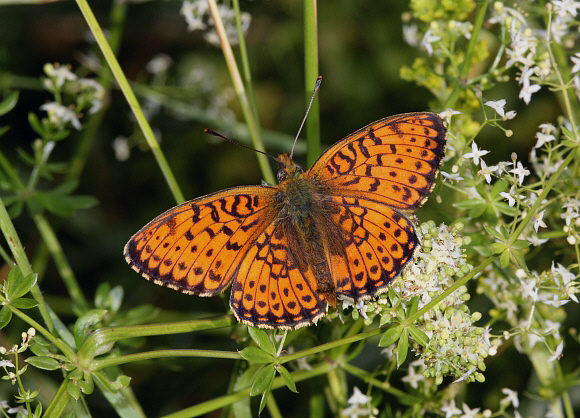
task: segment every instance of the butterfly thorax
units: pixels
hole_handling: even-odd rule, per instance
[[[278,219],[290,243],[289,248],[295,249],[292,255],[301,270],[311,268],[316,278],[319,293],[323,294],[328,303],[334,306],[336,299],[335,289],[327,259],[329,235],[339,228],[333,225],[329,227],[330,215],[334,211],[332,203],[326,198],[327,194],[322,187],[306,175],[299,165],[295,164],[287,154],[280,154],[279,159],[282,164],[277,176],[280,182],[276,199]]]

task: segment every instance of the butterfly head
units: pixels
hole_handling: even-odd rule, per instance
[[[294,162],[290,156],[286,153],[283,153],[278,156],[277,160],[279,164],[279,169],[277,173],[277,179],[279,183],[283,181],[291,179],[297,177],[303,173],[302,167]]]

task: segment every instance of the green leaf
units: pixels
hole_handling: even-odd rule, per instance
[[[266,405],[268,397],[269,397],[271,389],[272,383],[271,383],[269,387],[266,389],[262,395],[262,396],[259,408],[258,415],[260,415]]]
[[[254,377],[259,370],[262,366],[258,364],[252,364],[247,368],[237,380],[233,388],[234,392],[240,391],[247,388],[251,387],[252,382]],[[234,413],[234,418],[253,418],[254,416],[251,410],[250,401],[251,397],[246,397],[232,404],[232,409]]]
[[[283,365],[279,365],[278,367],[278,371],[280,375],[289,389],[293,392],[297,393],[296,385],[290,374],[290,373]]]
[[[506,248],[506,244],[502,242],[503,243],[492,243],[490,246],[491,251],[495,254],[498,254],[503,252]]]
[[[4,282],[3,286],[5,294],[9,297],[13,294],[14,290],[22,280],[23,276],[20,269],[17,265],[13,265],[10,269]]]
[[[44,129],[40,121],[35,113],[29,111],[28,116],[28,121],[31,127],[39,136],[43,137],[44,135]]]
[[[79,318],[75,323],[73,333],[75,341],[76,347],[80,348],[83,342],[87,337],[89,335],[90,327],[95,325],[101,321],[104,316],[107,312],[106,310],[98,309],[93,309],[83,314]]]
[[[400,325],[396,325],[391,327],[385,331],[380,340],[378,345],[382,347],[391,345],[397,341],[400,337],[404,328]]]
[[[61,366],[60,362],[55,359],[51,357],[45,356],[33,356],[28,358],[24,360],[31,365],[37,368],[45,370],[56,370],[62,367]]]
[[[397,367],[399,367],[403,364],[406,359],[408,352],[408,333],[407,329],[404,329],[399,340],[396,351],[397,357]]]
[[[500,264],[502,268],[506,268],[509,266],[510,256],[510,251],[506,249],[500,256]]]
[[[276,350],[267,332],[262,329],[256,328],[258,327],[254,327],[248,326],[248,332],[253,341],[264,351],[272,356],[276,356]]]
[[[517,240],[513,243],[513,247],[517,248],[518,249],[524,249],[528,248],[531,244],[531,243],[525,240]]]
[[[511,207],[507,204],[503,202],[495,202],[494,205],[495,208],[502,213],[509,216],[514,216],[518,213],[515,207]]]
[[[19,298],[23,296],[30,291],[30,290],[35,284],[37,280],[37,274],[31,273],[25,277],[13,286],[12,287],[8,296],[9,299],[12,300]]]
[[[82,392],[87,395],[92,393],[94,389],[94,383],[91,375],[89,372],[85,372],[84,375],[83,379],[79,381],[79,386]]]
[[[45,356],[50,354],[51,353],[47,346],[38,342],[36,335],[32,340],[29,345],[31,352],[37,356]]]
[[[509,182],[507,180],[503,179],[498,179],[494,184],[490,193],[492,197],[499,197],[499,193],[503,192],[507,190],[509,186]]]
[[[7,95],[5,99],[0,102],[0,116],[4,115],[10,111],[14,108],[18,101],[19,96],[19,92],[18,91],[14,91]]]
[[[481,204],[477,206],[476,206],[469,210],[468,215],[469,217],[474,218],[480,217],[486,210],[487,208],[487,204]]]
[[[29,298],[19,298],[10,302],[10,305],[16,308],[21,309],[29,309],[34,307],[38,305],[38,303],[36,300]]]
[[[78,400],[79,399],[81,395],[79,387],[77,385],[77,381],[72,380],[68,380],[66,385],[67,391],[70,395],[72,397],[76,400]]]
[[[263,367],[257,374],[253,382],[252,387],[250,391],[250,396],[254,396],[264,392],[271,384],[275,376],[275,369],[274,364],[270,364]]]
[[[419,344],[424,347],[428,346],[429,340],[428,336],[424,333],[424,332],[414,325],[409,325],[408,330],[414,340]]]
[[[107,282],[101,282],[97,288],[94,299],[95,307],[99,309],[106,309],[108,306],[108,301],[110,289],[110,284]]]
[[[452,206],[457,208],[460,209],[467,210],[472,209],[481,205],[485,205],[484,201],[480,199],[466,199],[462,200],[452,204]]]
[[[247,360],[256,363],[270,363],[275,360],[274,356],[257,347],[250,346],[243,349],[239,352],[242,357]]]
[[[408,316],[411,315],[417,311],[418,309],[419,300],[419,296],[415,296],[411,301],[411,307],[410,305]]]
[[[0,329],[4,328],[10,321],[12,317],[12,312],[8,306],[3,306],[0,310]]]

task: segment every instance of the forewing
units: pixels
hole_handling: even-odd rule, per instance
[[[317,290],[316,282],[311,266],[299,266],[292,254],[294,250],[289,247],[286,226],[282,221],[276,221],[267,227],[255,241],[245,256],[240,266],[233,284],[230,302],[232,310],[240,321],[251,325],[266,328],[294,329],[311,324],[327,313],[327,303]]]
[[[333,196],[341,211],[333,216],[333,220],[344,229],[345,254],[330,255],[330,265],[336,288],[337,296],[351,300],[368,299],[385,291],[394,278],[398,276],[413,257],[416,250],[419,246],[419,241],[413,225],[405,216],[385,205],[375,201],[360,198]]]
[[[202,197],[179,205],[167,211],[153,220],[133,236],[126,245],[124,251],[127,262],[146,278],[157,283],[183,292],[205,296],[211,296],[221,292],[228,286],[237,268],[250,247],[274,217],[272,200],[276,189],[272,187],[253,186],[234,188]]]
[[[446,140],[446,129],[444,121],[434,113],[421,112],[403,114],[382,119],[363,128],[337,143],[323,154],[308,171],[307,175],[333,190],[334,194],[356,196],[380,201],[392,207],[408,211],[416,209],[423,203],[434,186],[437,173],[444,155]]]

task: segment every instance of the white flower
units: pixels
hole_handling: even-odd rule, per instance
[[[574,64],[572,70],[571,68],[571,73],[575,73],[579,71],[580,71],[580,53],[577,53],[570,57],[570,58],[573,63]]]
[[[403,37],[405,41],[406,42],[410,45],[413,46],[417,46],[419,43],[419,38],[418,27],[416,23],[409,25],[403,25]]]
[[[549,357],[547,361],[550,362],[552,362],[556,360],[562,355],[563,347],[563,340],[557,347],[553,355]]]
[[[505,113],[504,108],[506,102],[505,98],[500,100],[494,101],[486,101],[485,105],[490,107],[496,111],[496,113],[503,117],[504,117]]]
[[[14,368],[15,367],[13,363],[9,360],[0,360],[0,367],[6,368],[4,367],[10,367]]]
[[[484,177],[487,183],[490,184],[491,182],[491,173],[496,170],[497,167],[494,166],[488,167],[483,159],[480,160],[481,168],[480,172]]]
[[[512,390],[508,388],[502,388],[501,392],[508,396],[500,401],[503,403],[512,404],[514,408],[518,408],[519,406],[519,401],[518,397],[517,392]]]
[[[114,139],[112,146],[117,160],[122,162],[127,160],[130,156],[130,149],[128,145],[128,141],[126,137],[119,136]]]
[[[368,311],[368,306],[366,305],[362,299],[361,298],[355,305],[355,306],[359,311],[361,315],[366,320],[368,320],[369,319],[366,313],[367,309]]]
[[[530,174],[529,170],[525,169],[522,164],[522,163],[518,161],[516,168],[509,170],[509,172],[514,174],[514,175],[518,176],[518,181],[521,186],[525,177],[526,176]]]
[[[202,0],[190,0],[192,1],[185,0],[182,5],[180,12],[184,17],[188,26],[189,31],[199,30],[203,30],[207,28],[207,25],[203,22],[203,18],[205,14],[208,10],[208,5],[206,1]]]
[[[537,284],[537,279],[519,279],[522,287],[522,298],[529,298],[534,302],[539,300]]]
[[[508,205],[511,207],[513,207],[516,201],[514,197],[510,194],[506,192],[501,192],[498,194],[508,200]]]
[[[456,407],[454,398],[448,403],[450,404],[445,405],[441,408],[442,412],[445,412],[445,418],[450,418],[454,416],[455,415],[461,414],[462,411],[458,408]]]
[[[515,110],[510,110],[512,111],[508,111],[503,117],[503,120],[510,120],[514,118],[515,118],[516,114],[517,114]]]
[[[417,374],[414,367],[409,367],[407,376],[401,378],[401,381],[406,382],[410,384],[412,388],[417,389],[418,387],[418,382],[424,379],[424,375],[422,374]]]
[[[460,416],[462,417],[460,418],[475,418],[480,409],[481,408],[470,409],[464,402],[462,407],[464,414]]]
[[[543,244],[549,240],[547,239],[541,239],[536,235],[535,234],[531,236],[526,238],[531,244],[533,246],[539,246]]]
[[[521,89],[518,97],[523,100],[528,105],[531,99],[531,95],[541,89],[541,86],[538,84],[530,85],[529,81],[527,78],[526,81],[524,81],[522,89]]]
[[[433,48],[431,45],[431,43],[435,42],[440,40],[442,38],[439,36],[434,35],[431,33],[431,29],[429,29],[425,34],[421,42],[421,46],[426,49],[430,56],[433,52]]]
[[[544,211],[534,213],[533,217],[534,221],[533,222],[533,226],[537,234],[539,227],[541,227],[546,228],[547,226],[543,220],[543,218],[545,210],[542,210]]]
[[[461,112],[459,111],[454,110],[451,108],[447,108],[447,109],[442,112],[441,112],[438,114],[441,118],[445,120],[449,123],[452,116],[457,114],[461,114]]]
[[[40,108],[41,110],[45,110],[48,114],[50,122],[59,125],[63,125],[69,122],[75,129],[80,130],[81,126],[80,122],[76,115],[71,109],[60,104],[56,102],[51,102],[41,105]]]
[[[156,74],[160,73],[165,72],[169,69],[173,61],[170,56],[161,53],[154,56],[146,65],[146,71],[152,74]]]
[[[369,403],[372,399],[372,398],[364,394],[355,386],[353,389],[353,395],[349,398],[347,402],[351,405],[354,404],[365,405]]]
[[[553,0],[552,3],[557,14],[561,17],[565,17],[569,14],[573,17],[577,16],[577,12],[576,9],[580,8],[580,2],[572,0]]]
[[[537,136],[538,140],[534,148],[539,148],[545,144],[545,143],[550,142],[556,140],[555,136],[551,134],[545,134],[541,132],[537,132],[539,133],[536,133],[536,138]]]
[[[463,176],[462,178],[459,173],[455,173],[451,174],[441,171],[441,174],[447,179],[452,181],[454,180],[458,181],[463,180]]]
[[[67,81],[73,81],[77,79],[77,76],[73,73],[64,65],[57,66],[50,64],[46,64],[44,67],[45,73],[54,80],[56,87],[60,87]]]
[[[479,150],[474,140],[472,143],[472,152],[464,154],[463,157],[467,159],[473,159],[473,161],[475,165],[479,165],[480,156],[481,157],[489,153],[489,151],[485,150]]]

